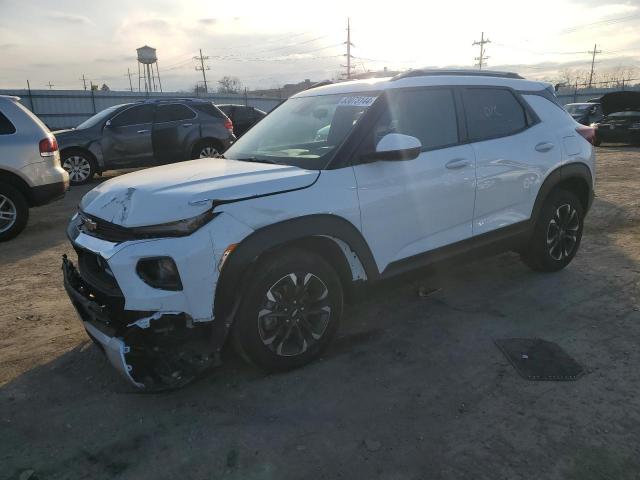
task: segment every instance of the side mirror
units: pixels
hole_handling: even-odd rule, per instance
[[[104,127],[110,127],[111,125],[111,121],[110,119],[106,121],[104,125]]]
[[[376,151],[372,153],[364,155],[363,160],[371,162],[376,161],[388,161],[411,160],[417,158],[421,152],[422,146],[420,140],[412,136],[396,133],[390,133],[381,138],[376,147]]]

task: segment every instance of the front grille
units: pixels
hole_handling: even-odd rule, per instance
[[[80,217],[79,230],[86,234],[100,239],[117,243],[137,239],[141,237],[135,234],[134,232],[127,228],[87,214],[82,211],[79,215]]]
[[[111,297],[121,297],[122,293],[115,278],[110,270],[106,261],[100,256],[92,252],[82,249],[77,249],[78,259],[78,267],[81,277],[105,295]]]

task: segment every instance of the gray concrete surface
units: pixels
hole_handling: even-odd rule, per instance
[[[566,270],[553,275],[532,273],[511,253],[444,270],[426,271],[411,279],[386,284],[347,310],[339,336],[321,361],[292,373],[267,376],[246,366],[230,350],[224,354],[225,365],[208,377],[180,391],[154,395],[131,393],[85,336],[61,286],[60,254],[72,251],[64,239],[64,227],[84,189],[75,189],[61,202],[34,211],[27,231],[18,239],[0,247],[0,479],[218,479],[634,479],[640,478],[640,182],[640,150],[614,146],[599,148],[597,199],[588,220],[580,254]],[[493,343],[494,337],[538,337],[557,342],[587,368],[587,374],[576,382],[531,382],[520,378]],[[426,298],[416,294],[420,287],[441,289]]]

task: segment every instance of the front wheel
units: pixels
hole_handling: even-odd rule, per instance
[[[583,230],[584,210],[578,198],[573,193],[563,190],[555,190],[545,202],[541,210],[528,245],[522,256],[523,261],[531,268],[536,271],[551,272],[561,270],[571,262],[579,248]]]
[[[343,310],[343,293],[341,283],[334,269],[320,257],[312,253],[297,249],[277,254],[260,263],[254,271],[237,315],[232,334],[237,351],[249,362],[268,371],[285,371],[305,365],[320,355],[336,332]]]
[[[220,150],[218,146],[214,142],[210,141],[204,141],[197,144],[192,153],[192,159],[212,158],[216,157],[220,154]]]

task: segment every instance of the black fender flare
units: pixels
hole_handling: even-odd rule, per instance
[[[560,166],[549,174],[539,189],[533,208],[531,216],[532,223],[534,224],[544,203],[548,196],[558,185],[571,179],[576,179],[584,181],[588,186],[589,193],[585,213],[590,208],[593,198],[593,180],[591,172],[589,168],[585,163],[575,162]]]
[[[244,274],[260,255],[292,242],[318,236],[333,237],[344,241],[358,257],[364,269],[369,280],[377,279],[380,275],[371,251],[363,236],[353,224],[344,218],[330,214],[314,214],[286,220],[266,226],[255,231],[246,237],[235,249],[226,261],[222,270],[216,287],[215,298],[215,316],[225,315],[239,292]]]

